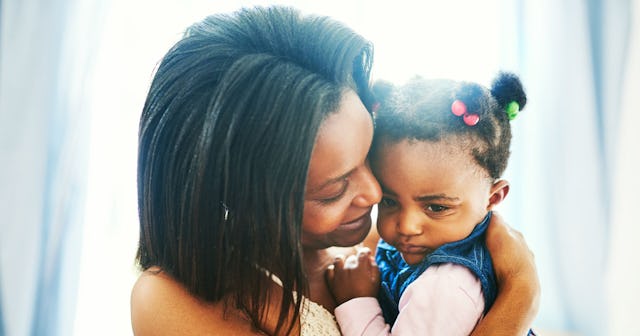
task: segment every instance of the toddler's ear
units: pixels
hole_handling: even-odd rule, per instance
[[[505,199],[509,191],[510,187],[508,181],[504,180],[497,180],[492,186],[490,192],[489,202],[487,210],[492,210],[494,207]]]

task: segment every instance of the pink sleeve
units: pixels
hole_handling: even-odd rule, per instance
[[[430,267],[407,288],[400,300],[398,317],[391,331],[391,335],[469,335],[477,323],[481,319],[484,308],[484,300],[479,280],[465,267],[454,264],[443,264]],[[384,321],[381,310],[375,298],[368,297],[353,299],[341,305],[335,309],[335,315],[344,336],[357,335],[389,335],[389,327]]]
[[[381,309],[376,298],[370,297],[358,297],[350,300],[336,307],[334,312],[338,323],[340,327],[342,335],[348,336],[355,335],[389,335],[389,327],[384,320]]]
[[[484,299],[480,282],[470,270],[463,266],[449,263],[431,266],[404,291],[399,303],[399,314],[392,330],[394,335],[408,335],[412,334],[435,335],[470,335],[478,321],[482,318],[484,307]]]

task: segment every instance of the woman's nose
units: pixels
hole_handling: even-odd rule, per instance
[[[382,195],[381,187],[376,179],[373,175],[368,162],[362,168],[359,180],[359,194],[353,199],[353,204],[360,207],[369,207],[380,202]]]

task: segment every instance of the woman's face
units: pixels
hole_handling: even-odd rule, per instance
[[[380,201],[381,189],[371,172],[367,158],[373,135],[373,126],[371,117],[357,95],[351,90],[344,94],[338,111],[330,115],[321,125],[311,158],[306,188],[303,219],[302,245],[306,248],[326,248],[332,246],[352,246],[361,242],[369,232],[371,225],[370,213],[372,206]]]

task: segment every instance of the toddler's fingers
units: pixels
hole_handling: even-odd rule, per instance
[[[341,270],[345,268],[345,259],[344,255],[336,255],[333,265],[334,269],[336,269]]]
[[[370,249],[366,248],[363,248],[359,250],[357,254],[358,260],[360,262],[364,262],[370,255],[371,257],[371,253]]]
[[[362,268],[367,269],[371,268],[371,259],[373,259],[373,256],[371,256],[370,250],[366,249],[366,250],[359,251],[357,255],[357,259],[358,267]]]
[[[358,259],[356,255],[349,255],[346,260],[344,264],[344,268],[347,269],[352,269],[357,267],[358,265]]]
[[[362,248],[358,248],[357,253],[360,258],[360,255],[369,255],[371,254],[371,250],[367,247],[360,247]]]

